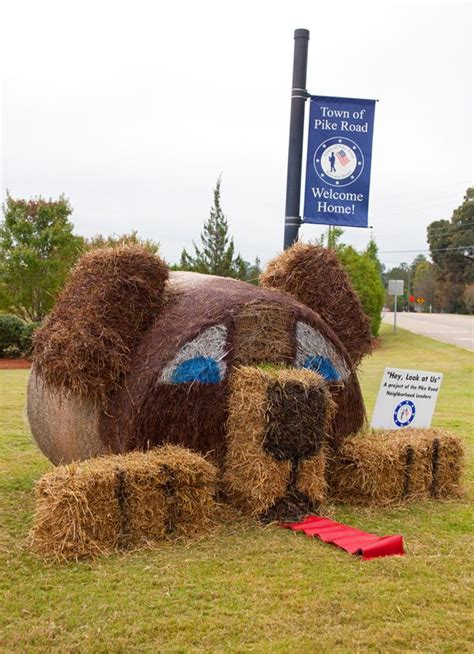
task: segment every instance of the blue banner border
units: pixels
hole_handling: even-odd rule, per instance
[[[375,107],[379,101],[378,99],[358,98],[354,98],[338,96],[319,95],[307,94],[310,101],[310,110],[308,120],[308,132],[306,154],[306,166],[304,190],[302,224],[317,224],[331,226],[351,227],[360,228],[368,228],[368,218],[369,210],[372,156],[373,146],[373,136],[375,116]],[[309,171],[313,172],[311,164],[312,157],[309,151],[310,141],[311,119],[311,104],[314,100],[334,102],[351,105],[356,103],[361,106],[368,105],[373,109],[373,115],[368,146],[368,175],[366,197],[366,214],[364,224],[355,224],[344,219],[343,216],[337,219],[335,217],[331,222],[327,222],[327,217],[319,219],[315,217],[311,217],[306,216],[307,202],[307,185],[311,182],[310,178]]]

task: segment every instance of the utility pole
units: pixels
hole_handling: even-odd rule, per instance
[[[298,238],[299,227],[302,222],[300,215],[300,205],[303,139],[305,103],[309,95],[306,88],[308,45],[310,36],[309,29],[296,29],[294,35],[294,51],[290,123],[288,160],[285,217],[284,242],[284,249],[290,247]]]
[[[396,334],[397,328],[397,300],[398,296],[397,291],[394,296],[394,316],[393,333]]]
[[[403,295],[404,289],[404,280],[394,280],[390,279],[388,283],[388,295],[394,295],[394,316],[393,333],[395,334],[397,330],[397,304],[398,304],[397,300],[399,295]]]

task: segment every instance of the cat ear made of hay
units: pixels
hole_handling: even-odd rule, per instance
[[[44,325],[35,334],[33,362],[37,373],[47,385],[72,395],[85,398],[104,407],[110,394],[119,388],[130,366],[132,351],[156,318],[165,300],[165,289],[169,271],[167,264],[162,259],[137,245],[122,245],[93,250],[83,255],[73,269],[66,285]]]
[[[269,262],[266,269],[261,276],[261,284],[265,287],[287,292],[320,315],[323,319],[335,332],[349,353],[353,366],[357,366],[363,357],[371,351],[371,341],[370,320],[364,312],[360,301],[347,275],[334,250],[315,245],[296,243]]]

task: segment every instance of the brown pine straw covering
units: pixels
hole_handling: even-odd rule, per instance
[[[359,299],[352,286],[348,276],[333,250],[309,244],[296,243],[269,262],[265,271],[261,276],[261,284],[265,287],[269,287],[288,292],[304,304],[312,309],[322,317],[338,336],[351,356],[352,364],[356,367],[364,355],[370,352],[371,348],[370,322],[363,310]]]
[[[165,284],[168,277],[168,268],[161,259],[138,246],[125,245],[119,247],[98,249],[85,254],[76,265],[66,286],[43,327],[36,332],[34,342],[34,360],[36,371],[46,383],[62,391],[84,397],[104,407],[107,394],[118,388],[130,365],[130,353],[152,322],[163,302]]]
[[[359,434],[346,440],[332,463],[329,483],[332,499],[337,502],[366,505],[384,505],[431,498],[455,498],[460,496],[462,491],[461,482],[463,466],[463,447],[461,438],[438,429],[403,429],[395,431],[373,430]]]
[[[331,450],[336,451],[344,441],[346,437],[359,431],[363,428],[366,422],[366,413],[363,398],[356,371],[353,371],[343,385],[337,384],[331,384],[329,385],[336,408],[329,429],[329,435],[328,444]]]
[[[68,560],[94,556],[132,548],[155,546],[166,540],[196,536],[208,530],[215,518],[217,506],[214,499],[216,488],[216,470],[213,465],[197,454],[176,446],[167,446],[144,453],[134,452],[124,455],[103,456],[83,462],[59,467],[43,476],[38,482],[36,490],[36,512],[29,540],[32,550],[45,559]]]
[[[115,451],[173,442],[203,453],[209,452],[218,465],[222,464],[226,446],[225,439],[229,389],[228,384],[234,364],[249,365],[267,360],[288,365],[288,355],[292,361],[296,347],[294,332],[295,322],[301,321],[319,331],[345,361],[350,361],[349,355],[335,334],[315,313],[286,294],[274,290],[258,288],[237,280],[183,272],[174,273],[170,274],[169,289],[170,299],[136,347],[124,387],[110,396],[110,403],[100,419],[100,432],[105,444]],[[166,384],[161,381],[161,372],[173,359],[181,348],[213,325],[224,325],[228,331],[225,361],[229,371],[221,384]],[[364,420],[364,407],[355,372],[351,372],[345,391],[337,384],[330,384],[330,390],[341,404],[340,414],[336,415],[330,432],[336,443],[362,427]],[[258,337],[249,333],[252,319],[256,327],[272,323],[271,348]]]
[[[288,509],[288,504],[301,501],[315,505],[323,499],[326,487],[324,472],[326,433],[335,407],[327,387],[319,376],[307,370],[269,369],[262,370],[254,367],[241,367],[235,371],[232,378],[229,404],[228,439],[223,478],[223,489],[230,503],[248,514],[261,517],[268,512],[276,518]],[[279,512],[272,512],[272,507],[277,506]]]

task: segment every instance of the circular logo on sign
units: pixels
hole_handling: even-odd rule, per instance
[[[405,427],[409,425],[414,420],[416,411],[415,404],[409,400],[404,400],[397,405],[394,411],[393,419],[397,427]]]
[[[333,137],[321,143],[315,152],[313,159],[313,166],[319,178],[326,183],[332,186],[346,186],[356,181],[362,172],[364,165],[364,159],[362,151],[354,141],[345,137]]]

